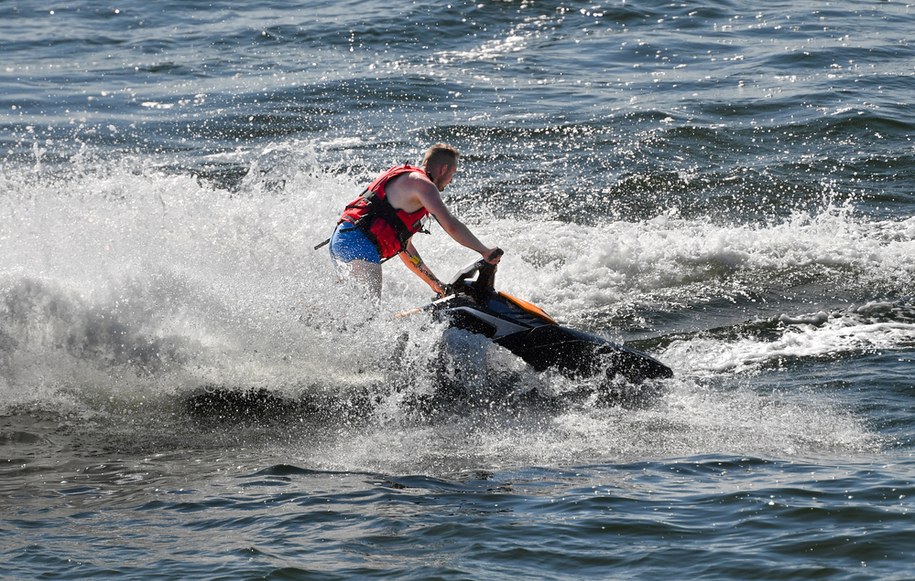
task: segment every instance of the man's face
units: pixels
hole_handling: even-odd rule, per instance
[[[450,183],[457,169],[457,165],[443,165],[441,167],[439,176],[435,183],[441,193]]]

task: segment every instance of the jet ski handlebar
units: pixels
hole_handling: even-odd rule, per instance
[[[482,302],[488,295],[494,292],[494,285],[497,266],[488,262],[484,259],[480,259],[461,269],[445,287],[444,296],[459,294],[471,295],[477,302]],[[503,251],[498,248],[487,258],[491,259],[502,255]]]

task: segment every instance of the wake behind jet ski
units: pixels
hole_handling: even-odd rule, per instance
[[[519,357],[537,371],[555,369],[572,378],[593,376],[603,372],[609,380],[619,375],[635,384],[647,379],[668,378],[674,375],[670,368],[648,355],[612,342],[599,336],[562,326],[540,308],[530,303],[494,289],[496,266],[481,260],[466,267],[455,276],[446,289],[446,296],[432,303],[430,307],[436,316],[449,322],[451,326],[486,336]]]

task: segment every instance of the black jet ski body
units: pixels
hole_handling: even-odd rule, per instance
[[[537,306],[493,289],[496,267],[481,260],[470,265],[458,273],[448,286],[446,296],[431,305],[433,312],[452,326],[485,336],[522,359],[537,371],[555,369],[570,377],[581,377],[604,373],[609,379],[619,374],[635,384],[647,379],[667,378],[674,376],[671,369],[649,355],[613,342],[599,336],[562,326]]]

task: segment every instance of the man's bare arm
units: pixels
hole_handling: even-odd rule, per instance
[[[444,203],[436,187],[428,182],[427,187],[419,188],[417,195],[422,204],[449,235],[460,244],[479,253],[490,262],[494,264],[498,263],[499,257],[490,258],[496,249],[488,247],[484,244],[456,217],[450,211]]]
[[[424,263],[415,248],[412,242],[408,240],[403,251],[398,254],[406,266],[429,285],[436,294],[440,295],[444,295],[444,285],[432,272]]]

